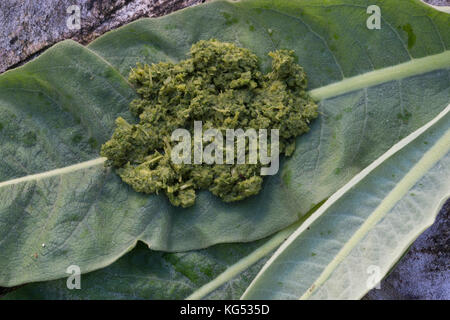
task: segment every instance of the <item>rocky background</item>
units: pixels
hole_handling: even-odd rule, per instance
[[[62,40],[70,38],[82,44],[86,44],[107,31],[113,29],[142,17],[158,17],[183,8],[205,2],[205,0],[38,0],[0,0],[0,73],[20,65],[32,59],[49,47]],[[408,252],[386,278],[381,283],[380,289],[374,289],[366,295],[363,299],[450,299],[450,200],[442,209],[434,225],[431,227],[416,240]],[[71,12],[67,12],[67,8],[74,4],[80,6],[82,23],[80,30],[70,30],[66,25],[66,21]],[[429,4],[450,6],[450,0],[426,0]]]

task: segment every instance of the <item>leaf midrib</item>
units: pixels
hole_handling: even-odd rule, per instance
[[[337,96],[346,93],[369,87],[375,86],[390,81],[399,80],[416,75],[421,74],[440,69],[448,68],[450,65],[450,51],[446,50],[438,54],[432,55],[426,57],[413,59],[409,61],[396,65],[368,72],[354,77],[346,78],[342,80],[310,91],[310,95],[316,100],[322,100]]]
[[[64,174],[91,167],[104,163],[106,160],[106,158],[101,157],[95,159],[83,162],[73,165],[44,172],[30,175],[2,182],[0,182],[0,188],[5,187],[11,185],[34,180],[38,180]]]
[[[385,200],[389,197],[392,198],[397,194],[404,193],[408,191],[412,185],[426,173],[426,168],[432,166],[450,151],[450,130],[449,128],[442,136],[422,157],[406,175],[399,181],[397,185],[374,210],[360,228],[356,231],[345,245],[341,249],[304,294],[298,299],[307,299],[319,288],[332,272],[346,256],[348,252],[352,249],[371,227],[384,217],[388,210],[387,204],[391,206],[399,201]],[[427,130],[448,114],[450,113],[450,104],[432,120],[422,127],[418,129],[402,140],[397,143],[384,154],[367,167],[331,196],[326,203],[315,212],[294,232],[290,235],[288,240],[283,243],[277,251],[266,263],[243,294],[241,299],[246,299],[246,295],[252,290],[254,284],[276,259],[295,239],[315,222],[330,207],[355,185],[365,178],[371,172],[385,161],[404,147],[418,138]]]
[[[374,225],[376,225],[394,206],[411,188],[419,180],[424,176],[426,172],[438,162],[443,156],[449,152],[450,148],[450,130],[447,131],[423,156],[398,183],[373,211],[367,219],[342,248],[305,293],[300,298],[301,300],[308,299],[328,278],[331,274],[350,252],[355,247]],[[447,107],[444,114],[448,113],[449,107]]]

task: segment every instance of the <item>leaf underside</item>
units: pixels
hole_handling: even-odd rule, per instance
[[[450,46],[449,17],[414,1],[404,2],[401,12],[392,1],[370,1],[382,7],[382,26],[379,31],[365,28],[367,1],[339,1],[332,4],[325,1],[267,1],[254,0],[235,3],[218,1],[191,8],[157,19],[143,19],[108,33],[85,48],[69,40],[58,44],[29,64],[0,76],[0,153],[0,236],[0,285],[9,286],[66,277],[66,268],[73,263],[79,265],[84,273],[108,266],[134,247],[139,239],[155,250],[174,251],[195,250],[226,242],[249,242],[266,237],[290,225],[328,197],[400,140],[435,117],[449,103],[450,61],[447,50]],[[261,59],[263,68],[267,68],[267,52],[280,48],[293,49],[308,75],[311,92],[319,100],[321,116],[312,124],[310,132],[298,139],[296,153],[282,162],[280,173],[267,179],[260,195],[236,204],[225,204],[207,192],[201,193],[195,207],[188,209],[173,208],[163,196],[148,196],[132,192],[110,169],[104,168],[101,159],[57,174],[53,170],[97,158],[99,146],[109,138],[114,128],[114,121],[119,115],[133,122],[127,106],[136,95],[126,80],[129,70],[138,62],[150,63],[183,59],[190,46],[199,40],[213,38],[223,41],[232,41],[255,52]],[[134,269],[128,268],[129,260],[151,269],[136,276],[136,285],[142,289],[130,293],[132,286],[130,278],[106,290],[102,280],[92,280],[90,297],[182,298],[190,294],[251,252],[241,249],[255,244],[228,244],[230,252],[237,252],[233,261],[215,266],[214,253],[222,245],[186,253],[161,253],[138,248],[110,267],[99,271],[109,274],[109,280],[126,273],[133,280]],[[238,298],[262,265],[262,261],[222,286],[214,297]],[[186,274],[204,265],[214,269],[194,284]],[[195,261],[178,267],[176,262],[163,260],[165,255]],[[359,87],[374,70],[378,73],[375,81]],[[429,221],[415,221],[410,230],[422,229]],[[166,279],[179,281],[178,287],[160,285]],[[405,28],[406,24],[414,31],[415,42]],[[56,296],[67,297],[71,296],[62,288]],[[343,83],[336,92],[329,85]],[[399,75],[392,72],[403,68],[408,71]],[[345,231],[336,227],[334,237]],[[34,284],[44,296],[48,291]],[[49,171],[37,178],[31,175]],[[20,181],[12,180],[24,176],[30,177]],[[197,258],[206,251],[207,257]],[[233,283],[241,289],[232,289]]]

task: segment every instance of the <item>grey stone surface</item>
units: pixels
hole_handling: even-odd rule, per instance
[[[81,43],[86,44],[105,32],[142,17],[153,17],[163,15],[187,6],[195,5],[205,1],[199,0],[42,0],[0,0],[0,73],[32,59],[47,48],[55,43],[64,39],[71,38]],[[406,254],[388,276],[381,282],[381,289],[369,292],[364,299],[450,299],[450,224],[449,220],[450,200],[440,212],[434,225],[417,239]],[[69,6],[74,4],[79,5],[81,10],[81,30],[70,30],[66,25],[66,21],[69,15],[66,10]],[[438,5],[450,5],[450,0],[426,0],[429,4]]]
[[[82,44],[86,44],[105,32],[142,17],[152,17],[161,16],[188,6],[204,2],[204,0],[38,0],[0,0],[0,73],[19,64],[27,61],[55,43],[65,39],[70,38]],[[66,22],[70,17],[73,11],[68,13],[67,9],[73,5],[79,5],[81,15],[81,30],[70,30],[67,26]]]
[[[424,1],[432,5],[441,6],[446,6],[450,5],[450,0],[426,0]]]

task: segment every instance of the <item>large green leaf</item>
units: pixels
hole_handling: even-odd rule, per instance
[[[291,226],[267,238],[247,243],[221,244],[200,250],[178,253],[168,253],[150,250],[144,244],[139,244],[132,252],[128,253],[110,266],[81,276],[81,290],[70,290],[67,286],[67,279],[57,280],[28,284],[3,297],[3,299],[186,299],[238,299],[276,248],[303,222],[299,221]]]
[[[337,190],[399,140],[435,117],[449,102],[450,35],[446,31],[450,16],[431,9],[416,1],[405,1],[400,12],[393,1],[369,1],[382,9],[382,29],[374,30],[365,29],[367,1],[269,1],[253,0],[240,3],[216,2],[192,8],[158,19],[143,19],[100,37],[86,48],[69,41],[57,45],[29,64],[0,76],[0,135],[2,159],[0,165],[0,213],[0,285],[9,286],[64,277],[67,266],[77,263],[84,273],[107,266],[131,249],[140,239],[156,250],[177,251],[204,248],[217,243],[251,241],[265,237],[293,223]],[[147,196],[133,192],[110,170],[104,168],[97,149],[112,133],[114,119],[119,115],[130,118],[126,106],[135,94],[124,78],[136,62],[152,62],[183,59],[191,44],[211,37],[235,42],[256,52],[267,67],[267,52],[281,47],[293,49],[309,75],[311,93],[320,103],[321,116],[313,124],[311,132],[299,138],[295,154],[284,162],[280,174],[267,179],[260,195],[239,203],[226,204],[206,192],[200,194],[196,206],[186,209],[173,208],[163,196]]]
[[[144,244],[138,244],[135,249],[110,266],[81,276],[81,290],[69,290],[65,279],[29,284],[12,292],[4,297],[4,299],[132,299],[184,299],[204,285],[208,284],[228,268],[244,257],[259,244],[262,240],[246,244],[222,244],[198,251],[179,253],[166,253],[149,250]],[[238,299],[262,266],[263,261],[256,265],[250,266],[236,279],[226,282],[210,294],[209,298]]]
[[[377,283],[372,278],[381,279],[404,252],[415,237],[431,224],[444,199],[450,197],[450,104],[438,117],[397,144],[338,191],[304,222],[300,221],[267,239],[245,244],[222,244],[207,249],[182,253],[165,253],[148,250],[142,245],[109,267],[82,276],[82,290],[68,290],[65,280],[60,280],[27,285],[8,295],[4,299],[202,299],[238,299],[260,269],[260,274],[246,291],[244,298],[281,298],[288,299],[301,297],[326,298],[357,298],[362,296]],[[290,237],[266,263],[273,252],[290,234]]]
[[[356,176],[345,186],[335,194],[289,237],[270,259],[242,297],[252,299],[358,299],[375,286],[383,277],[422,231],[432,224],[440,208],[450,195],[450,104],[439,116],[424,127],[400,142],[380,158]]]
[[[18,289],[5,297],[7,299],[184,299],[194,290],[228,267],[230,263],[240,253],[232,249],[233,245],[224,244],[190,253],[166,253],[149,250],[145,245],[138,245],[132,252],[127,254],[109,267],[81,276],[81,290],[67,290],[66,279],[30,284]],[[247,282],[239,291],[241,295],[250,282],[251,278]],[[232,287],[228,289],[233,298],[240,296],[232,293],[236,290]],[[245,250],[243,245],[240,250],[245,254]]]

